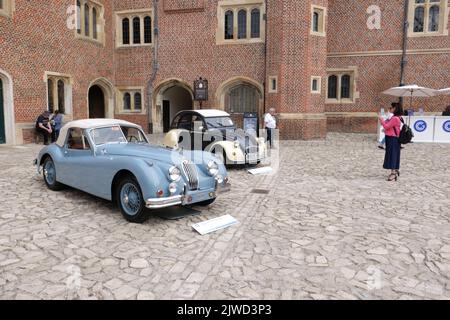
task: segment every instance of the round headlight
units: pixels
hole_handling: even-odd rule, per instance
[[[207,168],[210,175],[215,176],[219,173],[219,169],[218,165],[215,161],[211,160],[210,160],[207,165]]]
[[[169,176],[170,180],[176,182],[180,180],[181,176],[181,170],[174,166],[169,169]]]
[[[177,191],[177,184],[174,182],[170,184],[169,187],[169,191],[171,195],[175,194]]]

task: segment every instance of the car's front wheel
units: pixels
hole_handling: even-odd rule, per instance
[[[141,223],[145,221],[148,217],[147,211],[140,187],[138,183],[134,177],[126,177],[120,181],[116,189],[116,198],[120,208],[122,214],[127,221],[134,223]]]
[[[47,186],[50,190],[57,191],[61,190],[63,186],[59,183],[57,181],[56,168],[53,160],[49,155],[45,160],[43,164],[43,174],[44,180]]]

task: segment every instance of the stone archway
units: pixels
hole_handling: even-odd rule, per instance
[[[218,88],[216,92],[216,104],[221,109],[231,114],[233,120],[237,125],[237,126],[242,128],[244,112],[258,112],[260,120],[264,112],[264,90],[263,85],[250,78],[244,77],[234,77],[222,83]]]
[[[194,99],[193,91],[187,83],[179,79],[169,79],[159,84],[154,91],[155,92],[152,112],[153,126],[153,132],[158,133],[167,132],[171,122],[177,113],[183,110],[190,110],[194,108],[194,104],[193,97]]]
[[[87,100],[87,110],[88,118],[114,118],[114,88],[110,81],[104,78],[98,78],[92,82],[89,86]]]
[[[12,79],[10,75],[4,71],[0,69],[0,84],[1,88],[0,99],[3,101],[0,101],[0,106],[1,110],[0,121],[2,121],[0,128],[2,137],[0,143],[5,144],[11,145],[15,144],[16,140],[15,127],[14,104],[13,93],[13,84]]]

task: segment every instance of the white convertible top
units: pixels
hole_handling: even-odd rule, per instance
[[[198,113],[202,116],[206,118],[211,117],[227,117],[231,115],[226,112],[221,110],[211,109],[203,109],[199,110],[193,110]]]
[[[124,125],[142,128],[140,126],[124,120],[116,119],[84,119],[82,120],[77,120],[69,122],[62,127],[56,144],[63,148],[65,142],[67,133],[70,128],[90,129],[91,128],[119,125]]]

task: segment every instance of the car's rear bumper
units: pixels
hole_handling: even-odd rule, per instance
[[[213,189],[200,190],[190,191],[182,195],[170,196],[171,197],[155,198],[147,199],[146,203],[146,207],[150,209],[159,209],[179,205],[189,205],[213,199],[217,197],[217,195],[227,192],[231,190],[231,183],[225,183],[217,186]]]

